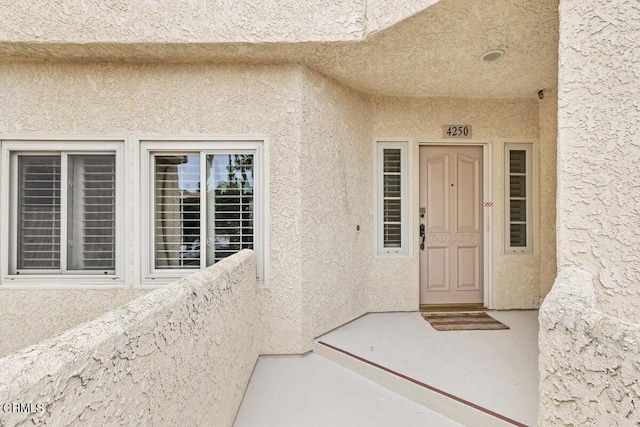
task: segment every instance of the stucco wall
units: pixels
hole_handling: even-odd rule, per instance
[[[192,0],[187,2],[175,0],[130,1],[118,0],[106,2],[100,0],[49,2],[31,2],[24,0],[15,1],[3,0],[0,4],[0,41],[45,43],[50,42],[77,43],[81,44],[101,42],[122,43],[185,43],[240,42],[257,43],[280,41],[292,42],[338,40],[351,40],[362,36],[364,27],[364,0],[323,0],[311,2],[303,2],[292,0],[255,0],[236,2],[217,0]]]
[[[104,313],[127,303],[132,299],[146,292],[139,290],[73,290],[0,290],[0,357],[2,357],[54,336]]]
[[[372,238],[372,158],[373,148],[370,136],[370,109],[367,97],[313,71],[305,71],[303,83],[300,174],[302,178],[301,228],[303,317],[306,340],[310,351],[311,339],[367,312],[367,286]]]
[[[608,315],[599,309],[595,292],[595,275],[591,272],[572,267],[561,270],[553,287],[540,309],[539,358],[540,391],[539,426],[569,425],[574,426],[635,426],[640,425],[640,350],[640,324],[636,324]]]
[[[0,360],[0,401],[4,403],[42,403],[45,411],[32,413],[0,413],[0,426],[45,425],[204,425],[231,426],[258,356],[256,289],[256,263],[253,251],[244,251],[187,278],[143,296],[122,307],[58,336]]]
[[[614,0],[606,2],[573,0],[562,0],[559,9],[560,16],[558,148],[558,262],[561,267],[578,266],[598,271],[596,293],[603,310],[614,315],[640,322],[640,252],[637,247],[640,240],[640,136],[638,120],[640,108],[640,28],[640,4],[635,1]]]
[[[539,280],[540,286],[540,296],[545,297],[553,285],[557,272],[556,241],[556,208],[557,172],[557,90],[546,90],[544,98],[539,101],[539,123],[538,176],[539,189],[538,193],[539,199],[539,227],[541,231],[538,235],[539,242],[540,258]]]
[[[119,135],[142,134],[175,136],[263,134],[269,136],[271,190],[270,196],[271,230],[270,287],[259,291],[261,324],[270,340],[262,348],[265,353],[280,352],[299,352],[301,339],[300,246],[291,243],[299,240],[300,183],[298,145],[300,130],[302,69],[298,66],[276,65],[146,64],[44,62],[0,63],[0,133],[46,133],[104,135]],[[31,304],[51,312],[51,318],[58,318],[70,308],[64,293],[30,290],[27,298],[24,292],[0,289],[0,306],[23,306]],[[139,220],[133,210],[129,213],[127,258],[130,271],[138,272],[139,254],[132,246],[139,235]],[[73,294],[78,298],[74,304],[85,304],[88,310],[95,296],[90,293]],[[113,306],[111,302],[99,302],[91,315],[98,314]],[[41,335],[48,336],[60,330],[44,327]],[[135,285],[138,275],[131,273],[127,286]]]
[[[406,0],[391,2],[379,0],[326,0],[303,2],[290,0],[227,2],[220,0],[193,0],[186,3],[174,0],[160,0],[140,2],[113,1],[103,2],[92,0],[80,3],[69,1],[53,4],[3,0],[0,5],[4,12],[0,17],[0,42],[85,44],[90,43],[214,43],[229,42],[250,43],[328,41],[347,41],[361,39],[368,34],[383,30],[434,4],[440,0]]]
[[[414,14],[431,6],[440,0],[398,0],[391,2],[384,0],[365,0],[366,20],[366,31],[367,35],[383,30],[405,19]]]
[[[535,253],[531,255],[504,255],[504,196],[503,157],[505,140],[522,141],[538,140],[539,136],[539,120],[538,101],[530,99],[497,100],[436,98],[415,99],[407,98],[373,97],[373,126],[372,134],[376,137],[409,137],[413,139],[413,182],[418,183],[418,142],[442,141],[441,126],[445,124],[472,124],[474,140],[493,142],[493,193],[484,200],[493,201],[493,239],[494,261],[493,267],[494,287],[494,309],[537,308],[540,294],[540,272],[541,258],[548,264],[552,262],[553,252],[542,251],[538,242],[534,243]],[[376,311],[414,309],[418,306],[417,278],[419,269],[417,248],[415,244],[411,256],[399,259],[376,259],[372,266],[369,310]],[[411,209],[413,217],[413,230],[418,230],[418,185],[412,187],[413,205]],[[545,188],[545,197],[539,201],[540,210],[548,209],[548,203],[555,203],[552,188]],[[546,237],[543,241],[550,241],[555,224],[547,220],[538,232]],[[547,136],[544,143],[545,156],[551,155],[555,148]],[[544,184],[549,186],[549,181],[545,179]],[[541,143],[537,142],[537,152]]]
[[[539,272],[543,261],[553,264],[546,254],[507,256],[502,255],[502,141],[506,138],[536,139],[540,125],[537,100],[469,100],[442,98],[416,99],[365,96],[313,71],[294,65],[227,65],[203,63],[135,63],[7,62],[0,64],[0,100],[6,107],[0,109],[0,133],[47,133],[103,135],[227,135],[260,134],[268,136],[270,147],[270,284],[257,290],[263,353],[300,353],[308,350],[311,338],[368,311],[416,310],[418,299],[418,254],[414,244],[411,255],[403,258],[373,257],[373,137],[411,137],[415,142],[440,139],[441,124],[462,122],[473,125],[476,139],[494,141],[494,182],[495,308],[535,308],[540,294]],[[40,290],[23,291],[0,289],[2,307],[32,306],[49,313],[47,318],[60,319],[70,308],[65,299],[69,294]],[[126,292],[111,292],[117,300],[104,301],[89,291],[74,293],[74,304],[85,306],[81,316],[74,315],[65,326],[35,331],[24,343],[31,343],[127,301]],[[128,287],[136,285],[141,259],[135,245],[139,235],[135,195],[131,192],[127,239]],[[417,144],[413,148],[413,183],[418,181]],[[544,138],[548,157],[554,151],[553,137]],[[412,213],[417,211],[418,188],[414,185]],[[131,162],[130,185],[135,188],[135,165]],[[553,222],[547,221],[542,232],[546,235]],[[553,191],[548,190],[546,200],[553,200]],[[545,117],[551,116],[553,108],[545,110]],[[540,204],[540,211],[547,210],[546,202]]]

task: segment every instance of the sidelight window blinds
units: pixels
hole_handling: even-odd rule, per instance
[[[402,226],[401,183],[401,149],[383,149],[383,242],[385,248],[397,248],[401,246]]]
[[[198,269],[212,264],[245,248],[254,249],[254,154],[241,152],[229,153],[198,153],[179,155],[152,154],[154,161],[154,248],[156,269]]]
[[[506,144],[506,186],[507,190],[506,199],[506,249],[510,252],[530,252],[532,248],[532,192],[532,165],[531,144]]]
[[[377,140],[376,145],[376,180],[377,184],[376,199],[376,214],[377,254],[381,255],[392,254],[408,254],[409,229],[408,200],[408,178],[409,173],[408,150],[409,141],[391,141]]]
[[[91,272],[99,274],[113,274],[115,269],[115,154],[82,155],[67,153],[56,155],[18,155],[18,178],[17,195],[18,204],[17,223],[17,273],[39,272],[43,273],[80,272]]]
[[[527,243],[526,222],[527,224],[527,211],[526,207],[527,203],[526,168],[526,151],[522,150],[511,150],[509,166],[510,170],[509,175],[509,207],[510,229],[510,245],[513,247],[526,247]]]

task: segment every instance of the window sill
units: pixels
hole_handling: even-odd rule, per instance
[[[380,252],[375,254],[373,258],[411,258],[414,256],[407,251],[400,251],[398,252]]]
[[[28,277],[22,275],[18,276],[13,275],[4,277],[0,283],[0,290],[19,289],[122,289],[128,289],[129,287],[125,285],[123,278],[116,276],[109,276],[107,277],[82,275],[84,276],[72,275],[74,276],[31,275]]]

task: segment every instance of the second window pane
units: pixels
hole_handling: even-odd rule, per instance
[[[207,266],[212,264],[243,249],[254,249],[254,158],[253,154],[215,154],[206,156],[207,190]]]
[[[68,270],[96,270],[115,271],[115,155],[68,155],[68,173],[67,244]]]

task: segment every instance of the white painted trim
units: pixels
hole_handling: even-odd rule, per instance
[[[484,306],[490,309],[494,308],[494,289],[493,276],[494,254],[493,245],[495,230],[493,224],[493,206],[483,206],[483,249],[484,253],[483,260],[483,274]],[[490,141],[472,140],[434,140],[419,142],[417,146],[444,145],[458,145],[479,146],[483,146],[483,202],[493,202],[493,143]],[[418,275],[418,292],[420,284]]]
[[[2,178],[0,178],[0,225],[3,230],[13,230],[0,235],[0,289],[95,289],[126,288],[123,271],[125,256],[124,233],[125,187],[123,178],[124,168],[124,148],[125,140],[122,136],[106,135],[24,134],[1,134],[0,139],[0,156],[2,163]],[[115,274],[105,275],[98,274],[94,275],[65,271],[66,266],[61,265],[62,273],[48,274],[47,272],[21,275],[11,273],[11,263],[15,263],[16,253],[14,234],[17,229],[16,209],[17,204],[16,191],[11,190],[12,182],[17,182],[17,162],[13,153],[50,153],[73,152],[73,154],[91,154],[104,151],[116,153],[116,265]],[[61,247],[66,243],[61,240]],[[66,184],[61,182],[61,186]]]
[[[412,180],[413,164],[413,142],[411,138],[386,138],[378,137],[373,139],[374,147],[373,163],[374,195],[373,205],[374,237],[373,241],[375,258],[406,258],[412,256],[413,234],[412,194],[413,190]],[[382,214],[383,206],[382,202],[383,184],[381,177],[382,171],[383,151],[386,148],[401,149],[401,248],[383,248],[383,229]]]
[[[123,244],[125,248],[125,260],[130,260],[129,265],[124,264],[122,269],[125,281],[128,287],[134,287],[139,283],[141,266],[140,254],[141,246],[141,237],[140,228],[138,225],[138,219],[141,212],[140,207],[141,203],[140,182],[140,164],[139,151],[134,138],[127,138],[124,145],[124,163],[126,166],[122,172],[123,176],[123,182],[126,182],[125,199],[124,205],[125,211],[125,219],[127,226],[127,232]]]
[[[146,242],[140,250],[140,278],[136,288],[151,288],[170,283],[198,270],[193,269],[156,271],[153,267],[153,222],[147,219],[155,217],[144,214],[152,211],[153,195],[149,190],[154,178],[150,162],[152,152],[164,152],[168,153],[189,152],[212,153],[245,151],[255,153],[254,173],[256,214],[254,218],[254,225],[259,232],[255,235],[254,246],[256,254],[259,287],[269,287],[269,228],[270,224],[269,193],[269,144],[267,135],[247,135],[243,136],[177,136],[165,137],[159,136],[139,137],[135,139],[139,147],[141,168],[139,188],[141,194],[149,194],[141,202],[143,209],[139,216],[141,235],[140,242]]]
[[[59,259],[61,274],[69,274],[68,267],[68,227],[68,204],[69,198],[68,190],[69,186],[68,165],[68,155],[65,153],[60,155],[60,261]],[[15,180],[16,184],[11,186],[11,189],[17,189],[18,185],[18,180]],[[17,254],[16,250],[12,249],[13,254]],[[116,229],[118,228],[116,223]]]
[[[10,206],[17,205],[10,198],[9,192],[4,189],[7,183],[11,181],[9,171],[16,168],[11,168],[9,152],[5,150],[3,141],[0,139],[0,227],[0,286],[2,283],[2,278],[9,272],[9,258],[10,254],[9,245],[10,240],[9,233],[16,228],[12,225],[10,227]]]
[[[259,170],[258,178],[262,180],[257,196],[262,206],[262,214],[256,219],[262,231],[262,247],[260,248],[263,254],[260,261],[256,258],[258,268],[260,269],[258,262],[262,263],[263,278],[257,281],[258,287],[263,288],[268,288],[270,284],[270,229],[271,225],[270,202],[270,144],[268,136],[261,137],[263,142],[258,148],[260,155],[260,160],[257,165]]]
[[[507,139],[503,140],[503,194],[504,211],[503,216],[503,240],[502,249],[504,255],[531,256],[537,255],[538,251],[539,234],[540,230],[538,225],[539,213],[537,199],[538,189],[537,150],[537,140],[523,138],[521,139]],[[509,234],[509,169],[507,152],[514,149],[525,150],[527,153],[527,166],[531,170],[527,175],[527,191],[529,194],[527,197],[527,218],[531,218],[527,222],[527,246],[523,249],[510,247]]]

